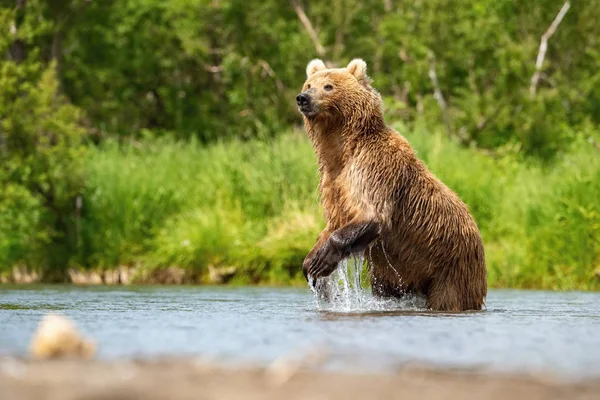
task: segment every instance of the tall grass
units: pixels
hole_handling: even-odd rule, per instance
[[[301,131],[292,131],[271,141],[231,141],[204,147],[196,143],[158,140],[122,145],[110,142],[89,151],[86,164],[87,182],[79,233],[79,252],[75,257],[76,263],[89,268],[111,268],[124,264],[133,264],[152,270],[176,265],[203,280],[210,267],[231,266],[238,268],[234,279],[240,283],[302,284],[300,265],[324,224],[316,190],[318,179],[315,157],[306,136]],[[490,286],[559,289],[596,289],[600,287],[598,276],[600,264],[600,152],[588,143],[575,144],[573,149],[546,166],[521,160],[514,151],[492,156],[459,146],[439,133],[431,133],[418,127],[411,133],[398,126],[433,172],[460,195],[473,212],[484,237]],[[12,252],[21,247],[11,243]]]
[[[244,272],[237,275],[239,279],[253,282],[262,281],[285,283],[297,278],[299,264],[318,233],[322,221],[316,198],[316,169],[312,150],[303,137],[291,134],[270,142],[253,141],[247,142],[239,141],[217,144],[207,148],[194,143],[176,143],[168,140],[125,146],[109,143],[93,153],[89,160],[88,208],[84,218],[83,241],[85,249],[83,258],[89,266],[114,266],[119,264],[141,263],[150,267],[177,266],[201,273],[210,265],[219,266],[229,265],[238,267]]]

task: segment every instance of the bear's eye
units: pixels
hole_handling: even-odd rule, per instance
[[[310,89],[311,88],[311,84],[308,84],[307,87],[307,89]]]
[[[324,90],[329,91],[331,91],[333,88],[334,87],[330,84],[328,84],[324,86]]]

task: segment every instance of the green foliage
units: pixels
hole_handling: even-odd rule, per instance
[[[547,203],[529,211],[527,235],[535,234],[528,246],[529,259],[527,264],[530,269],[534,267],[542,272],[544,287],[574,289],[591,285],[594,279],[594,274],[600,266],[600,192],[600,159],[598,151],[591,151],[585,142],[576,157],[572,154],[567,155],[551,173],[544,177]],[[530,274],[525,270],[522,284],[535,287],[539,283],[531,279]]]
[[[69,104],[59,90],[59,82],[55,74],[55,64],[51,63],[45,67],[35,60],[36,53],[22,58],[23,52],[15,50],[15,42],[5,40],[0,43],[0,52],[7,51],[19,56],[14,60],[0,60],[0,187],[0,262],[3,267],[13,264],[26,263],[40,266],[48,279],[54,279],[49,275],[58,275],[67,266],[74,249],[70,244],[75,242],[76,229],[75,216],[75,198],[80,194],[84,184],[82,139],[85,131],[80,127],[81,111]],[[25,17],[16,33],[22,38],[22,44],[44,31],[43,24],[36,24]],[[19,15],[2,12],[0,16],[4,21]]]
[[[43,210],[38,200],[22,186],[7,182],[6,176],[1,176],[0,181],[3,190],[0,194],[0,272],[20,263],[34,263],[39,260],[32,259],[31,255],[36,253],[40,246],[47,243],[47,238],[44,231],[38,231],[41,221]]]
[[[84,258],[90,267],[136,264],[154,268],[177,266],[201,276],[207,275],[209,267],[238,267],[238,282],[301,283],[300,265],[324,225],[316,195],[317,173],[312,149],[306,137],[294,133],[284,135],[268,144],[258,140],[221,143],[206,147],[167,140],[136,143],[120,146],[110,143],[90,153],[88,168],[90,179],[86,194],[89,203],[83,223],[84,241],[87,245]],[[427,165],[469,205],[482,231],[487,255],[490,284],[494,286],[535,287],[554,289],[592,288],[599,287],[593,275],[600,262],[600,213],[597,200],[600,194],[600,158],[597,150],[586,143],[578,143],[550,167],[537,162],[523,162],[515,151],[509,148],[493,157],[474,149],[466,149],[448,139],[443,131],[431,133],[420,127],[414,132],[406,131],[400,124],[396,127],[406,135]]]
[[[313,153],[304,136],[284,133],[300,121],[293,101],[304,80],[306,62],[319,55],[332,65],[343,66],[353,57],[363,57],[385,102],[387,118],[409,137],[431,168],[469,204],[482,230],[488,254],[490,279],[494,285],[556,288],[597,287],[592,273],[600,268],[599,225],[600,70],[598,49],[600,1],[575,1],[549,42],[535,94],[529,92],[541,38],[563,4],[563,0],[516,1],[479,0],[460,6],[453,0],[418,0],[250,1],[231,0],[0,1],[0,163],[0,270],[23,264],[47,271],[47,279],[60,279],[69,264],[109,269],[121,264],[142,264],[154,269],[175,265],[202,275],[209,266],[235,266],[242,270],[240,281],[288,283],[298,279],[298,267],[323,223],[316,197],[317,177]],[[433,93],[438,88],[447,105],[443,110]],[[312,29],[300,17],[304,12]],[[95,141],[84,146],[85,136]],[[437,74],[439,88],[430,77]]]
[[[121,146],[111,141],[89,155],[88,173],[89,177],[85,194],[86,210],[82,223],[83,250],[81,264],[93,267],[112,267],[116,265],[142,263],[161,267],[173,265],[204,272],[208,265],[232,265],[252,268],[257,279],[273,263],[282,269],[291,265],[279,262],[289,256],[273,253],[276,247],[287,250],[283,244],[287,240],[296,250],[292,257],[296,262],[307,244],[297,247],[293,244],[300,233],[293,231],[294,224],[283,217],[288,215],[297,222],[304,209],[316,207],[316,171],[313,153],[304,136],[287,135],[267,143],[262,141],[218,143],[208,147],[165,139]],[[311,213],[310,222],[314,232],[316,224]],[[283,235],[286,226],[291,237]]]
[[[9,31],[12,21],[20,21],[17,34],[26,41],[28,50],[45,62],[51,58],[59,62],[59,77],[65,92],[75,104],[85,110],[101,134],[137,135],[143,128],[187,138],[194,136],[206,142],[229,136],[241,138],[271,136],[298,120],[293,100],[304,79],[304,66],[319,53],[293,5],[306,14],[324,51],[323,58],[336,65],[344,65],[353,57],[364,57],[377,87],[392,102],[403,104],[390,117],[410,123],[424,116],[430,124],[444,124],[449,134],[464,143],[492,149],[516,142],[523,153],[549,160],[573,140],[565,127],[600,122],[600,73],[597,68],[600,58],[598,48],[600,3],[595,1],[575,1],[549,42],[536,95],[528,93],[541,38],[564,2],[560,0],[521,2],[506,0],[478,0],[462,7],[449,0],[380,1],[337,0],[332,2],[267,0],[262,2],[195,0],[124,0],[116,2],[75,0],[60,2],[27,1],[24,9],[15,11],[14,2],[5,2],[3,26]],[[442,113],[433,95],[435,87],[429,75],[433,65],[448,108]]]
[[[288,24],[295,16],[286,2],[270,1],[258,4],[238,1],[218,2],[205,0],[151,1],[124,0],[117,2],[91,2],[81,9],[65,30],[64,46],[72,45],[72,51],[64,57],[63,81],[66,91],[75,102],[85,108],[101,130],[129,135],[145,128],[161,131],[167,130],[180,137],[195,136],[205,141],[228,136],[248,137],[280,130],[294,116],[292,99],[296,89],[290,89],[285,82],[297,84],[297,71],[302,71],[306,60],[297,58],[295,62],[286,57],[273,57],[281,51],[310,52],[309,41],[298,34],[297,23]],[[274,15],[286,18],[267,22]]]

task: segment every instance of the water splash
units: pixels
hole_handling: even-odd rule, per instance
[[[363,257],[358,257],[343,260],[335,271],[328,277],[309,280],[309,286],[315,297],[317,308],[323,311],[346,313],[358,313],[382,311],[417,311],[426,309],[425,299],[412,295],[407,295],[400,299],[385,299],[374,297],[371,291],[368,273]]]

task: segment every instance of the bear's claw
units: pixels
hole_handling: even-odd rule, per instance
[[[316,253],[312,259],[308,260],[307,268],[303,268],[308,275],[315,278],[329,276],[337,267],[339,263],[343,258],[342,254],[330,240],[327,240],[324,244]]]

